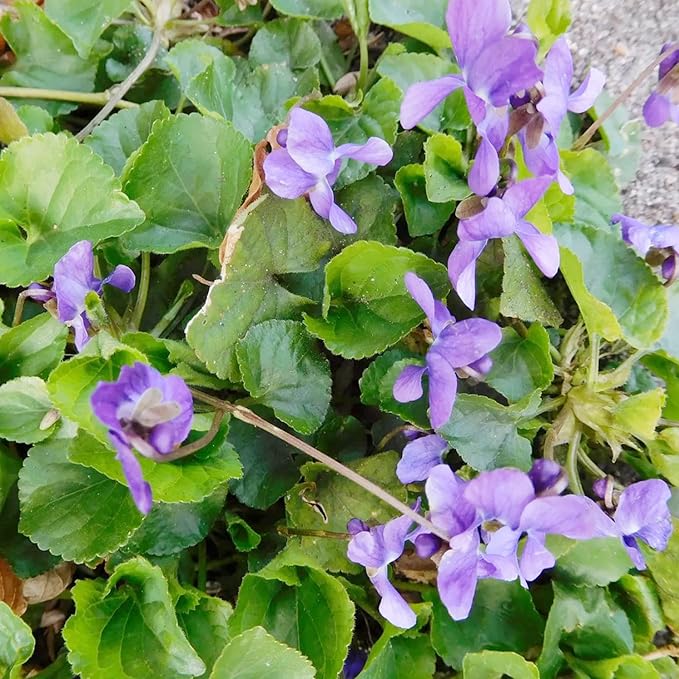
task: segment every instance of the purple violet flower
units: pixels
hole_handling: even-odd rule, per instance
[[[457,370],[475,373],[474,366],[479,364],[484,370],[491,368],[486,355],[500,343],[502,337],[501,330],[496,324],[484,319],[474,318],[457,322],[443,303],[435,299],[427,284],[413,272],[405,274],[405,284],[410,294],[424,312],[430,325],[434,341],[427,352],[425,360],[426,366],[409,365],[405,367],[395,382],[393,389],[394,398],[400,402],[409,402],[419,399],[423,395],[422,378],[427,373],[429,381],[429,415],[432,425],[435,429],[444,425],[451,415],[457,392]]]
[[[424,432],[417,432],[416,437],[404,446],[401,459],[396,467],[396,474],[401,483],[406,484],[426,480],[432,468],[441,464],[443,457],[450,447],[446,440],[435,434],[424,434]]]
[[[482,141],[469,177],[470,188],[479,195],[488,195],[496,182],[499,172],[498,150],[502,147],[508,128],[507,105],[511,96],[520,91],[530,89],[540,78],[541,72],[535,63],[537,47],[533,40],[508,33],[511,22],[511,10],[508,0],[450,0],[447,12],[447,24],[460,73],[413,85],[406,92],[400,111],[401,125],[409,130],[421,121],[455,90],[463,88],[470,114],[482,137]]]
[[[620,495],[617,508],[613,518],[616,525],[622,535],[622,540],[636,568],[642,570],[646,568],[646,563],[638,544],[639,539],[657,551],[662,551],[667,547],[672,531],[671,515],[667,504],[671,496],[670,488],[663,480],[653,479],[635,483],[626,488]]]
[[[388,579],[388,565],[398,559],[403,553],[406,541],[417,532],[418,528],[413,528],[413,522],[409,517],[400,516],[383,525],[370,528],[353,520],[348,527],[353,536],[348,545],[347,555],[350,560],[365,567],[367,575],[380,596],[379,612],[391,623],[402,628],[409,628],[415,625],[416,617],[414,612]],[[360,526],[364,530],[357,530]]]
[[[365,144],[345,144],[335,147],[330,128],[320,116],[300,108],[294,108],[290,113],[287,134],[279,134],[279,143],[283,142],[284,146],[270,153],[264,161],[265,181],[273,193],[282,198],[293,199],[307,194],[315,212],[324,219],[328,219],[336,230],[344,234],[354,234],[358,229],[353,219],[335,203],[332,187],[340,173],[343,158],[351,158],[358,161],[380,166],[389,164],[394,154],[385,140],[371,136]]]
[[[667,53],[667,57],[659,64],[659,80],[657,88],[653,91],[645,103],[643,109],[643,115],[646,122],[650,127],[659,127],[669,120],[679,124],[679,46],[667,43],[662,47],[661,54]]]
[[[623,240],[632,247],[644,259],[652,249],[665,251],[667,255],[662,265],[662,274],[666,281],[673,281],[679,272],[677,265],[679,261],[679,225],[660,225],[652,226],[646,225],[639,221],[621,214],[612,215],[612,224],[620,224]]]
[[[451,281],[459,297],[468,308],[473,309],[475,304],[476,287],[475,283],[476,261],[485,247],[489,239],[506,237],[515,234],[520,238],[528,252],[544,275],[551,278],[558,272],[560,258],[558,244],[554,236],[542,233],[532,224],[523,219],[538,201],[551,183],[551,179],[546,177],[525,180],[509,187],[501,198],[495,196],[485,199],[485,209],[473,217],[460,221],[458,228],[459,241],[453,250],[448,261],[448,270]]]
[[[140,464],[133,452],[133,448],[145,457],[158,461],[163,461],[163,457],[174,451],[186,438],[190,432],[193,413],[193,403],[191,393],[183,380],[176,376],[164,376],[150,365],[136,363],[132,366],[123,366],[116,382],[100,382],[89,399],[94,413],[108,428],[109,437],[117,453],[116,457],[120,462],[134,501],[140,511],[146,515],[151,509],[152,495],[150,485],[144,481]]]
[[[57,314],[59,321],[74,329],[76,350],[81,351],[89,339],[88,330],[90,323],[85,310],[85,299],[89,291],[101,295],[104,285],[111,285],[125,292],[130,292],[135,286],[135,274],[129,267],[122,265],[116,266],[109,276],[101,280],[94,276],[94,257],[92,243],[86,240],[75,243],[55,264],[51,290],[34,283],[29,286],[28,296],[44,304],[56,298]]]

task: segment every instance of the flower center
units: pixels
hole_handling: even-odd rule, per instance
[[[156,426],[171,421],[182,412],[179,404],[173,401],[164,401],[162,391],[155,387],[151,387],[144,391],[129,413],[121,412],[119,416],[124,429],[143,437]]]

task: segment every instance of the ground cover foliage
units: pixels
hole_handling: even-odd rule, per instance
[[[667,44],[635,85],[650,92],[644,111],[629,111],[595,68],[578,81],[565,37],[570,21],[568,0],[531,0],[523,17],[512,16],[506,0],[44,0],[18,0],[1,8],[0,35],[0,678],[62,679],[211,678],[349,679],[394,678],[677,678],[679,650],[678,518],[679,450],[679,226],[643,224],[622,212],[620,190],[635,174],[641,126],[679,123],[679,46]]]

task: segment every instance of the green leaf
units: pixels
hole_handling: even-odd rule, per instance
[[[198,543],[205,538],[222,510],[226,495],[225,485],[203,499],[196,502],[156,503],[141,525],[123,549],[126,554],[148,554],[154,556],[164,556],[177,553]]]
[[[622,337],[635,348],[648,348],[662,336],[667,322],[668,310],[665,289],[650,269],[622,240],[618,235],[581,224],[554,224],[554,232],[561,248],[561,270],[583,316],[589,332],[598,334],[611,342]]]
[[[112,481],[91,469],[69,462],[67,455],[67,443],[61,439],[32,447],[19,475],[19,495],[21,510],[19,529],[41,548],[63,558],[81,563],[109,554],[127,542],[131,534],[140,524],[143,517],[136,508],[126,486]]]
[[[583,673],[587,679],[661,679],[661,675],[650,661],[645,659],[638,655],[629,655],[609,660],[592,661],[571,660],[569,664],[574,669]]]
[[[654,441],[649,442],[648,447],[648,452],[651,460],[657,472],[663,475],[673,485],[679,487],[679,433],[676,428],[665,428]]]
[[[679,334],[674,330],[679,322],[679,286],[672,285],[666,289],[667,295],[669,314],[668,320],[664,335],[660,339],[658,345],[679,363]]]
[[[646,575],[624,575],[617,584],[612,592],[615,598],[626,612],[632,626],[636,647],[651,643],[657,632],[665,629],[665,625],[656,586],[651,578]]]
[[[98,39],[108,25],[122,14],[131,4],[131,0],[45,0],[45,12],[63,31],[71,40],[81,58],[87,58]]]
[[[21,376],[35,376],[46,377],[60,362],[63,358],[68,334],[68,328],[54,318],[48,313],[43,313],[3,333],[0,337],[0,381],[5,382]]]
[[[148,137],[155,121],[167,119],[170,115],[170,111],[162,101],[149,101],[136,108],[123,110],[111,116],[103,122],[83,141],[89,147],[114,169],[116,175],[122,175],[127,161],[144,143]]]
[[[530,29],[539,40],[541,54],[545,54],[560,35],[566,33],[571,23],[570,0],[529,0],[526,16],[526,21]]]
[[[0,600],[0,675],[5,679],[19,679],[22,675],[21,667],[33,654],[35,643],[31,629],[23,620],[14,614],[8,605]]]
[[[545,630],[544,645],[537,663],[541,679],[554,679],[559,671],[564,661],[564,651],[572,653],[579,658],[597,660],[615,657],[633,652],[632,630],[624,611],[614,603],[607,591],[601,588],[569,587],[553,582],[554,600],[550,610]]]
[[[605,157],[597,151],[591,148],[580,151],[561,151],[562,169],[571,180],[575,190],[575,220],[609,232],[613,229],[610,224],[611,215],[622,211],[622,204],[618,187],[611,167]]]
[[[214,248],[220,244],[250,182],[252,156],[249,144],[239,133],[226,123],[196,114],[181,115],[156,122],[147,140],[127,170],[124,187],[127,194],[139,203],[146,214],[146,221],[124,239],[129,248],[169,253],[185,248],[205,246]]]
[[[386,630],[372,648],[364,669],[359,675],[360,679],[430,679],[434,676],[436,657],[428,638],[424,633],[411,636],[395,636]]]
[[[0,98],[0,142],[6,145],[29,134],[28,129],[12,104],[4,98]]]
[[[252,327],[237,346],[237,357],[245,388],[258,403],[272,408],[277,417],[300,433],[309,434],[318,429],[324,421],[330,402],[332,382],[328,361],[317,349],[314,342],[307,333],[302,322],[273,320],[264,322]]]
[[[260,679],[264,676],[268,679],[313,679],[316,675],[313,665],[299,652],[279,642],[262,627],[253,627],[235,637],[225,646],[214,667],[209,679]]]
[[[229,479],[239,478],[242,472],[238,457],[232,446],[226,441],[227,428],[224,424],[211,442],[194,454],[171,462],[159,463],[138,455],[139,462],[145,479],[151,486],[155,501],[168,503],[197,502],[210,495],[222,484]],[[113,480],[125,483],[121,465],[115,458],[115,453],[111,448],[84,432],[80,432],[70,446],[69,459],[73,462],[91,468]],[[194,434],[187,439],[187,443],[196,438],[200,434]]]
[[[143,220],[143,214],[137,205],[121,192],[112,170],[95,154],[71,137],[47,133],[24,138],[10,145],[0,157],[0,243],[2,250],[0,281],[9,286],[25,285],[35,280],[42,280],[52,273],[53,265],[76,242],[87,238],[94,245],[106,238],[119,236],[133,228]]]
[[[468,465],[480,472],[506,466],[513,466],[527,471],[531,465],[532,448],[530,442],[518,434],[518,425],[521,415],[511,408],[506,407],[484,396],[460,394],[456,400],[451,418],[438,432],[446,439]]]
[[[506,676],[515,679],[539,679],[540,675],[536,666],[515,653],[491,651],[486,651],[479,653],[470,654],[464,658],[463,675],[464,679],[501,679]]]
[[[30,134],[34,134],[53,131],[54,125],[54,121],[51,115],[44,109],[34,105],[26,104],[17,106],[16,111],[18,115],[28,129]]]
[[[633,567],[630,557],[620,540],[613,538],[597,538],[580,542],[572,542],[564,553],[557,559],[556,574],[559,579],[569,581],[576,585],[584,584],[589,585],[605,586],[620,579],[624,575]],[[554,542],[570,542],[566,539],[555,536],[549,536],[550,544]]]
[[[268,195],[248,215],[242,225],[228,237],[233,250],[223,268],[222,277],[211,286],[204,306],[190,321],[186,329],[187,340],[201,361],[217,376],[238,382],[239,374],[235,352],[236,345],[252,325],[275,318],[284,319],[299,317],[302,308],[309,305],[311,301],[290,292],[280,281],[281,274],[315,271],[331,247],[329,232],[331,227],[316,216],[305,200],[283,200]]]
[[[217,6],[221,9],[220,22],[227,26],[243,26],[258,25],[263,23],[262,8],[258,5],[247,5],[245,9],[241,10],[236,0],[216,0]]]
[[[524,653],[531,648],[539,645],[542,637],[544,622],[536,610],[529,592],[516,581],[512,582],[485,579],[478,582],[473,607],[468,618],[461,621],[454,621],[436,594],[433,599],[434,604],[431,627],[431,637],[434,648],[446,663],[457,670],[461,670],[466,655],[485,650]]]
[[[502,293],[500,301],[500,311],[502,315],[529,321],[537,321],[544,325],[552,327],[559,327],[564,320],[543,285],[542,278],[532,260],[523,249],[517,238],[505,238],[502,242],[504,253],[504,274],[502,282]]]
[[[105,427],[98,419],[91,408],[90,401],[91,394],[101,381],[115,381],[123,365],[130,365],[140,361],[145,362],[145,356],[136,350],[116,342],[106,346],[100,336],[89,343],[86,351],[61,364],[50,374],[47,385],[50,398],[55,407],[65,416],[101,440],[107,440]],[[95,353],[100,345],[103,353]]]
[[[36,4],[29,0],[16,1],[13,13],[4,13],[0,21],[0,31],[16,56],[15,64],[1,76],[0,83],[4,86],[14,86],[30,88],[57,89],[80,92],[92,92],[94,85],[99,55],[92,55],[86,59],[80,57],[71,40]],[[50,101],[37,102],[54,116],[68,113],[76,108],[78,104]],[[48,158],[46,166],[51,166]]]
[[[490,354],[494,364],[491,371],[486,377],[486,382],[502,394],[511,402],[519,401],[537,390],[542,390],[551,384],[554,377],[554,369],[549,350],[550,344],[549,335],[540,324],[533,323],[523,338],[513,328],[505,327],[502,331],[503,336],[502,343]]]
[[[139,557],[119,565],[108,580],[80,580],[72,590],[76,611],[68,620],[63,632],[73,670],[84,679],[122,679],[147,677],[150,670],[164,679],[177,679],[202,675],[207,668],[189,643],[178,623],[166,581],[160,568]]]
[[[237,550],[241,552],[248,552],[256,548],[261,543],[261,535],[254,530],[243,518],[232,512],[226,511],[225,517],[228,533]]]
[[[278,63],[284,64],[293,71],[308,69],[316,65],[321,60],[321,43],[309,22],[296,19],[277,19],[266,23],[257,33],[252,40],[249,53],[249,60],[254,64],[264,65]]]
[[[13,454],[4,446],[0,446],[0,511],[1,511],[18,477],[18,473],[21,467],[21,460]]]
[[[648,442],[656,437],[655,431],[662,413],[665,397],[665,391],[661,388],[633,395],[618,403],[612,411],[614,424],[636,437]]]
[[[319,679],[335,679],[341,670],[352,635],[354,620],[354,607],[342,585],[333,577],[314,567],[289,565],[279,557],[276,564],[272,563],[265,569],[257,574],[246,574],[242,581],[234,613],[229,622],[229,627],[232,634],[236,635],[256,626],[262,626],[279,641],[296,648],[313,662]],[[277,566],[283,561],[282,572]]]
[[[279,12],[292,16],[307,18],[332,19],[336,19],[342,16],[343,10],[342,0],[272,0],[272,6]]]
[[[228,440],[238,452],[243,469],[243,477],[230,485],[231,491],[243,504],[256,509],[267,509],[281,498],[299,479],[299,469],[293,457],[295,450],[280,440],[263,431],[241,422],[234,420],[230,426]]]
[[[402,198],[409,234],[414,237],[433,234],[439,231],[447,222],[451,216],[455,207],[455,202],[431,202],[427,195],[425,173],[425,168],[420,164],[412,164],[401,167],[395,174],[395,184]]]
[[[191,645],[205,663],[206,671],[201,677],[207,677],[230,637],[228,629],[228,620],[233,611],[232,606],[225,601],[216,597],[206,595],[198,589],[187,588],[179,598],[176,604],[176,613],[179,624]]]
[[[290,528],[345,533],[349,519],[357,517],[375,524],[383,524],[395,516],[395,511],[355,484],[318,463],[307,463],[301,468],[305,481],[291,489],[286,498],[287,523]],[[394,473],[400,454],[393,452],[386,452],[348,463],[349,467],[378,485],[402,501],[407,501],[407,492]],[[324,537],[290,537],[290,542],[298,544],[303,551],[328,570],[355,573],[362,570],[346,558],[346,541],[325,538]],[[321,503],[327,517],[327,523],[320,514],[308,501]]]
[[[370,0],[369,5],[370,18],[375,23],[387,26],[412,37],[438,50],[450,48],[450,39],[445,28],[445,12],[448,5],[447,0],[430,0],[425,3],[414,0],[399,0],[395,2],[391,0]]]
[[[22,443],[35,443],[44,439],[51,435],[56,426],[56,420],[43,424],[45,416],[52,411],[52,407],[45,384],[39,377],[20,377],[0,386],[0,437],[5,439]]]
[[[664,551],[660,552],[648,550],[645,554],[649,570],[657,586],[666,623],[675,633],[679,628],[679,582],[676,576],[676,566],[679,555],[679,520],[673,518],[673,532],[668,545]]]
[[[323,318],[315,318],[305,315],[305,323],[312,334],[322,339],[330,351],[348,358],[363,358],[379,353],[405,336],[423,320],[423,313],[407,292],[403,278],[406,272],[414,272],[428,283],[437,299],[448,292],[448,277],[444,267],[423,255],[404,248],[397,248],[370,241],[360,241],[348,247],[326,265],[323,311]]]
[[[426,141],[424,146],[425,154],[424,169],[426,184],[426,193],[429,200],[436,203],[446,203],[452,201],[459,201],[466,197],[470,192],[465,176],[467,171],[467,162],[463,155],[462,147],[459,141],[451,136],[443,134],[434,134]]]

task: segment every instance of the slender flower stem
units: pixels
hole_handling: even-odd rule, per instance
[[[360,67],[358,81],[358,89],[365,92],[368,83],[369,67],[369,56],[368,45],[366,36],[362,36],[359,40],[360,60]]]
[[[295,536],[312,537],[347,540],[353,536],[350,533],[344,532],[338,532],[318,530],[291,528],[284,526],[277,526],[277,532],[281,535],[287,537]]]
[[[15,327],[20,324],[22,320],[25,302],[29,295],[29,290],[25,290],[18,294],[13,319],[12,326]]]
[[[252,411],[241,406],[233,404],[195,389],[191,389],[193,396],[199,400],[230,413],[237,419],[260,429],[283,441],[312,458],[324,464],[334,471],[355,483],[408,517],[413,521],[444,540],[450,540],[445,532],[423,517],[406,504],[396,498],[382,488],[336,460],[305,442],[260,417]]]
[[[224,415],[224,409],[216,409],[214,415],[213,420],[210,428],[207,433],[198,439],[167,454],[158,454],[153,460],[164,463],[173,461],[191,455],[205,447],[213,440],[217,433]]]
[[[600,348],[600,338],[598,334],[592,333],[590,336],[590,363],[587,378],[587,385],[593,388],[597,381],[599,368]]]
[[[177,316],[181,311],[187,301],[194,293],[194,288],[190,281],[184,280],[181,285],[179,290],[172,305],[149,333],[155,337],[161,337],[175,321]]]
[[[572,148],[577,151],[583,149],[597,131],[603,124],[617,109],[646,79],[655,69],[668,55],[668,51],[666,50],[656,57],[639,75],[610,105],[602,114],[574,143]],[[670,51],[674,48],[675,47],[670,47]]]
[[[0,89],[0,97],[15,98],[23,98],[53,100],[95,105],[104,105],[111,100],[111,94],[107,92],[88,93],[62,90],[1,86]],[[114,107],[122,109],[135,108],[139,105],[132,102],[126,101],[121,98],[115,102]]]
[[[132,316],[132,326],[137,330],[140,328],[147,300],[150,281],[150,252],[141,252],[141,270],[140,279],[136,302]]]
[[[151,44],[148,50],[140,62],[124,81],[117,87],[109,100],[98,113],[76,136],[77,141],[81,141],[91,133],[114,109],[119,101],[122,100],[127,93],[151,65],[155,59],[161,46],[162,38],[162,28],[158,26],[154,32]]]
[[[580,446],[582,433],[578,427],[575,431],[569,445],[567,456],[566,464],[569,480],[569,484],[573,492],[579,495],[584,495],[584,491],[579,477],[578,466],[578,453]]]
[[[578,456],[580,461],[583,465],[590,473],[599,478],[606,478],[607,474],[598,466],[584,450],[580,447],[578,451]]]

